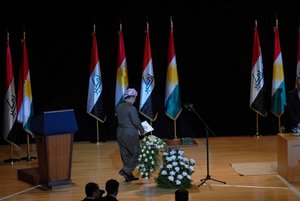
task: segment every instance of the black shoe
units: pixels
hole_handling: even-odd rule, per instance
[[[129,181],[132,181],[139,180],[139,178],[134,176],[132,173],[129,177]]]
[[[130,179],[130,177],[122,168],[119,172],[120,175],[124,177],[126,182],[128,182]]]

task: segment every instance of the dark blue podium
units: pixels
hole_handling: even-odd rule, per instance
[[[73,137],[74,133],[78,130],[77,124],[73,108],[68,110],[64,110],[44,112],[37,116],[32,119],[32,129],[36,139],[36,143],[38,159],[38,168],[40,176],[40,184],[50,188],[63,185],[67,185],[72,183],[71,177],[72,157],[73,141]]]

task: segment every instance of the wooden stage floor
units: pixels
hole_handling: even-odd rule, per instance
[[[192,188],[188,189],[190,193],[190,200],[229,201],[235,200],[244,201],[262,200],[269,201],[300,201],[300,183],[289,183],[276,174],[248,176],[239,176],[229,164],[234,163],[259,162],[266,162],[277,161],[277,136],[263,136],[259,138],[252,136],[240,136],[236,137],[209,137],[209,174],[212,179],[226,182],[226,184],[212,180],[207,180],[204,184],[199,186],[201,179],[206,178],[207,174],[206,149],[206,138],[195,138],[197,145],[182,146],[185,157],[192,158],[196,161],[195,170],[192,176],[193,182]],[[144,183],[141,179],[137,182],[126,183],[123,178],[117,173],[121,167],[121,163],[118,146],[116,141],[108,141],[104,143],[96,144],[88,142],[74,142],[73,146],[72,175],[71,173],[72,185],[67,187],[57,188],[51,190],[39,188],[39,185],[32,185],[17,178],[17,171],[24,168],[37,167],[37,160],[28,161],[24,160],[19,161],[13,164],[3,162],[4,159],[10,158],[10,149],[8,145],[0,145],[0,173],[1,177],[0,182],[0,200],[13,201],[26,201],[30,200],[39,201],[50,201],[81,200],[85,197],[84,188],[85,184],[90,181],[97,182],[103,190],[106,180],[113,178],[120,182],[120,187],[118,197],[119,201],[136,201],[141,200],[164,201],[169,201],[174,200],[174,189],[163,189],[156,187],[153,177],[149,183]],[[24,153],[14,153],[16,158],[26,156],[26,145],[22,145]],[[35,150],[35,144],[31,145],[32,156],[36,156]]]

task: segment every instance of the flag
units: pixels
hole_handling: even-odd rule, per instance
[[[279,35],[278,28],[278,22],[276,19],[275,34],[274,55],[273,71],[272,92],[272,105],[271,110],[274,115],[278,117],[279,117],[283,114],[284,110],[284,106],[286,105],[286,95],[284,78],[284,74],[282,56],[280,45]]]
[[[9,33],[7,33],[6,52],[6,78],[4,87],[5,91],[4,104],[3,128],[3,135],[4,139],[12,145],[18,146],[16,144],[12,142],[11,138],[14,137],[10,135],[11,133],[12,128],[16,120],[17,116],[17,106],[15,89],[14,78],[13,68],[9,40]]]
[[[19,77],[18,89],[17,98],[17,109],[18,113],[17,118],[18,122],[22,124],[25,131],[33,136],[33,134],[31,130],[31,121],[33,114],[32,94],[31,85],[30,73],[29,68],[27,51],[25,38],[25,34],[24,32],[24,37],[22,41],[22,54],[21,67]]]
[[[255,22],[254,42],[253,45],[252,63],[251,76],[250,100],[250,108],[262,116],[266,116],[267,112],[264,99],[264,77],[263,66],[261,50],[259,36],[257,27],[257,23]]]
[[[300,77],[300,25],[298,28],[298,40],[297,55],[297,65],[296,74],[296,78],[299,77]]]
[[[181,101],[180,94],[178,77],[176,60],[174,43],[173,34],[173,25],[171,21],[171,26],[169,38],[168,62],[167,74],[166,79],[165,100],[165,114],[169,117],[174,120],[178,119],[177,118],[180,114],[182,110],[181,105]]]
[[[87,113],[98,120],[103,123],[106,119],[106,117],[103,104],[103,85],[101,73],[100,64],[98,56],[98,52],[96,34],[95,29],[92,36],[91,62],[90,67],[89,88],[88,88],[87,109]]]
[[[155,120],[157,116],[157,113],[154,101],[154,92],[155,82],[153,68],[151,51],[150,40],[148,24],[147,25],[146,35],[145,42],[144,55],[141,84],[140,101],[139,108],[139,112],[147,118],[152,121],[156,121]]]
[[[116,80],[115,99],[115,106],[116,106],[121,102],[126,89],[127,89],[128,85],[128,80],[127,63],[126,59],[124,43],[123,38],[122,29],[122,25],[120,25],[119,38],[118,57],[118,63]]]

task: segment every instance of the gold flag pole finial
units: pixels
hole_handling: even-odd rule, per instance
[[[255,29],[257,26],[257,20],[255,20]]]
[[[96,30],[96,26],[97,25],[93,24],[93,31],[95,34]]]

